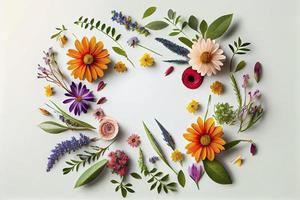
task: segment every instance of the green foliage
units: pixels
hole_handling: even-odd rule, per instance
[[[129,191],[129,193],[133,193],[135,192],[132,188],[133,185],[130,183],[124,184],[123,179],[123,177],[119,183],[117,180],[111,180],[111,183],[117,185],[115,189],[115,193],[116,192],[120,191],[123,198],[125,198],[127,195]]]
[[[179,37],[178,39],[184,44],[190,48],[192,48],[193,42],[187,38],[185,37]]]
[[[220,37],[226,32],[230,25],[232,20],[233,14],[227,14],[229,15],[225,15],[218,18],[209,25],[206,32],[205,37],[205,38],[216,39]]]
[[[243,59],[242,61],[240,61],[237,65],[235,69],[235,72],[242,70],[246,65],[246,63]]]
[[[166,21],[174,27],[172,30],[173,31],[169,33],[169,36],[175,36],[181,33],[185,35],[187,37],[185,33],[182,31],[187,27],[188,23],[189,22],[183,21],[181,20],[181,16],[179,15],[177,15],[177,13],[171,9],[169,9],[167,13],[167,17],[164,18]]]
[[[105,169],[108,162],[107,158],[102,160],[93,165],[89,168],[83,173],[81,175],[76,182],[75,187],[75,188],[80,187],[91,182],[92,181],[97,177],[99,176],[101,172]]]
[[[217,160],[210,161],[206,159],[202,161],[204,162],[203,163],[205,171],[210,178],[217,183],[222,184],[232,184],[232,180],[231,180],[230,176],[222,164]]]
[[[242,99],[241,95],[240,90],[237,83],[235,78],[233,74],[230,74],[231,84],[232,82],[233,89],[235,93],[238,104],[238,112],[237,112],[238,114],[241,109],[242,107]]]
[[[46,132],[53,134],[56,134],[69,130],[69,127],[63,125],[53,121],[46,121],[41,123],[40,122],[39,127]]]
[[[58,26],[58,28],[54,28],[59,32],[57,32],[52,35],[51,35],[50,39],[54,39],[54,37],[57,41],[58,40],[62,33],[68,30],[63,24],[60,29]]]
[[[215,105],[214,112],[214,117],[217,121],[218,123],[222,124],[226,123],[227,124],[231,124],[236,118],[237,113],[235,109],[230,105],[227,103],[219,103]]]
[[[177,179],[179,184],[183,187],[185,186],[186,181],[184,172],[181,170],[178,172]]]
[[[193,15],[192,14],[189,18],[188,23],[189,27],[196,31],[197,32],[199,32],[198,27],[199,27],[199,23],[197,18]]]
[[[155,7],[148,7],[150,8],[146,9],[143,15],[143,19],[150,16],[155,12],[157,8]]]
[[[199,27],[203,38],[205,38],[205,34],[207,30],[208,26],[207,22],[204,20],[202,20],[200,24],[200,27]]]
[[[77,157],[79,157],[79,160],[77,160],[71,159],[70,161],[66,161],[66,164],[70,165],[62,170],[64,175],[69,173],[70,172],[76,170],[77,172],[80,166],[85,167],[85,165],[95,161],[99,159],[101,155],[102,157],[104,154],[114,142],[114,141],[104,148],[96,146],[91,146],[94,151],[95,152],[85,151],[84,150],[84,154],[77,154]]]
[[[251,50],[247,47],[252,43],[245,42],[247,43],[243,43],[240,37],[235,42],[234,40],[233,45],[231,44],[229,44],[229,47],[233,54],[230,60],[230,71],[232,71],[233,66],[233,60],[235,55],[243,55],[250,51]],[[238,71],[244,68],[246,64],[245,62],[241,61],[237,66],[235,70],[233,71]]]

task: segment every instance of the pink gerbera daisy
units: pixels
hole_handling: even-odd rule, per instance
[[[132,134],[132,135],[128,137],[127,141],[130,146],[133,147],[138,147],[140,144],[140,136],[136,134]]]

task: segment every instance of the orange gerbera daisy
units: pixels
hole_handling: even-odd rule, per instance
[[[74,58],[68,62],[68,69],[72,71],[71,75],[73,75],[75,79],[78,78],[81,80],[85,80],[86,79],[90,82],[92,82],[98,78],[104,76],[104,71],[109,67],[107,66],[111,61],[109,58],[109,54],[107,49],[103,49],[104,46],[102,41],[96,42],[94,35],[89,41],[87,37],[83,37],[82,41],[76,40],[75,43],[76,50],[72,49],[69,49],[67,55]]]
[[[186,147],[187,151],[187,154],[191,154],[195,159],[198,163],[201,160],[205,160],[206,158],[211,161],[214,160],[215,156],[216,153],[220,153],[223,150],[225,150],[223,146],[226,142],[222,139],[223,132],[223,128],[220,126],[215,126],[215,122],[214,118],[210,118],[208,119],[203,123],[202,117],[198,117],[197,122],[197,124],[193,123],[190,128],[187,129],[187,133],[184,134],[183,137],[190,142]]]

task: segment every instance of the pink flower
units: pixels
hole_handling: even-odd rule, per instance
[[[243,88],[247,88],[249,84],[249,78],[250,80],[249,74],[245,74],[244,76],[243,74],[243,82],[242,86]]]
[[[110,159],[108,163],[107,167],[112,170],[112,173],[115,173],[119,175],[120,176],[124,176],[126,173],[128,169],[128,166],[129,158],[125,152],[123,151],[118,150],[114,151],[113,153],[113,151],[108,154],[108,155]]]
[[[136,134],[132,134],[132,135],[128,137],[127,141],[130,146],[133,147],[138,147],[140,144],[140,136]]]
[[[99,108],[94,111],[93,115],[95,118],[96,119],[99,121],[102,120],[103,116],[104,118],[105,116],[103,109]]]

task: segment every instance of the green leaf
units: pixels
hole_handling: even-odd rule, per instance
[[[174,11],[171,9],[169,9],[167,14],[169,19],[173,19],[174,17],[173,18],[174,14]]]
[[[172,32],[168,34],[170,35],[168,36],[175,36],[179,34],[181,32]]]
[[[60,124],[53,121],[46,121],[41,123],[40,122],[39,127],[46,132],[53,134],[57,134],[68,130],[70,129],[66,126]]]
[[[109,25],[106,30],[106,34],[109,34],[110,30],[111,32],[111,27]]]
[[[204,20],[202,20],[200,24],[200,28],[199,26],[202,36],[204,37],[207,30],[208,26],[207,22]]]
[[[152,190],[156,187],[157,183],[158,182],[156,182],[152,184],[150,188],[150,190]]]
[[[226,32],[230,25],[232,20],[233,14],[228,14],[230,15],[225,15],[220,17],[211,23],[208,28],[205,36],[206,38],[215,39],[219,38],[220,37]]]
[[[144,129],[146,133],[148,140],[149,140],[152,147],[156,152],[157,154],[164,163],[173,171],[177,174],[177,173],[171,166],[167,160],[162,150],[158,144],[154,137],[144,122],[143,123]]]
[[[225,149],[225,151],[230,149],[239,144],[242,140],[235,140],[227,143],[223,146]]]
[[[132,189],[127,187],[126,190],[131,193],[135,193],[136,192]]]
[[[191,28],[196,31],[198,32],[198,25],[199,23],[197,18],[193,15],[192,15],[189,17],[188,24],[190,27]]]
[[[182,170],[180,170],[177,176],[178,182],[182,187],[184,187],[186,182],[185,176]]]
[[[121,187],[121,193],[123,198],[125,198],[127,195],[127,190],[125,188]]]
[[[134,172],[130,174],[133,178],[138,179],[142,179],[142,178],[138,173],[134,173]]]
[[[95,26],[96,26],[97,29],[100,25],[100,21],[98,21]]]
[[[127,57],[127,56],[126,52],[122,49],[118,47],[112,47],[113,51],[118,54],[122,56]]]
[[[232,181],[228,173],[222,164],[218,161],[216,159],[212,161],[206,159],[202,161],[204,162],[203,163],[205,171],[210,178],[217,183],[222,184],[232,184]]]
[[[161,181],[167,181],[169,179],[169,175],[168,174],[166,175],[159,180]]]
[[[234,91],[238,102],[239,109],[241,109],[242,105],[242,99],[241,95],[240,90],[237,83],[235,78],[233,74],[230,74],[230,77],[233,88]]]
[[[119,182],[115,180],[111,180],[111,183],[115,184],[119,183]]]
[[[122,34],[118,34],[115,39],[117,41],[120,39],[121,35]]]
[[[246,65],[246,62],[242,60],[243,61],[240,61],[236,67],[235,72],[242,70]]]
[[[162,185],[161,182],[157,188],[157,192],[160,193],[162,188]]]
[[[147,9],[146,10],[144,13],[142,18],[144,19],[145,18],[150,16],[156,11],[156,7],[150,7]]]
[[[84,185],[89,183],[95,179],[105,168],[108,162],[108,160],[107,159],[103,159],[90,167],[83,173],[81,175],[76,182],[75,187],[76,188]]]
[[[55,38],[59,36],[61,32],[59,32],[57,33],[52,35],[50,38],[51,39]]]
[[[67,119],[68,119],[74,123],[78,124],[79,126],[91,129],[96,129],[96,128],[89,124],[80,120],[78,120],[75,118],[71,116],[65,112],[56,104],[52,101],[50,99],[50,101],[56,108],[60,113],[62,115]]]
[[[190,48],[192,48],[193,42],[188,39],[189,38],[183,37],[179,37],[178,39],[184,44]]]
[[[148,23],[145,27],[152,30],[160,30],[166,28],[168,25],[169,24],[163,21],[153,21],[149,23]]]

